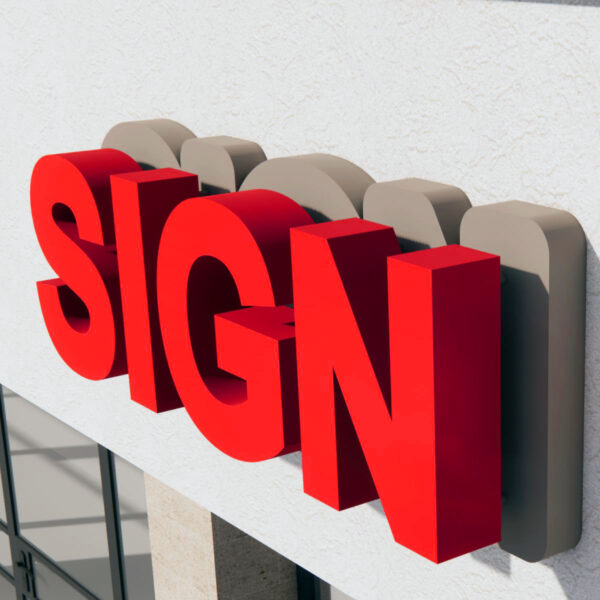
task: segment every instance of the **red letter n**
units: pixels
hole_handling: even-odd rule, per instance
[[[499,257],[458,246],[449,246],[401,255],[392,228],[354,219],[294,228],[291,235],[304,484],[307,493],[339,510],[380,497],[395,540],[437,563],[500,540],[500,324]]]

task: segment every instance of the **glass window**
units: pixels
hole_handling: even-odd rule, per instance
[[[43,564],[34,558],[34,568],[36,587],[36,596],[41,600],[84,600],[84,597],[72,587],[54,573]]]
[[[121,520],[121,524],[128,594],[129,600],[154,600],[154,591],[148,521],[146,503],[144,476],[143,472],[130,463],[114,454]]]
[[[9,541],[8,535],[4,532],[0,532],[0,565],[3,569],[7,571],[12,575],[13,573],[12,564],[12,560]]]
[[[4,572],[5,571],[13,575],[12,560],[8,536],[4,532],[0,532],[0,566]],[[13,585],[0,573],[0,598],[4,599],[13,598],[15,597],[15,590]]]
[[[6,510],[4,501],[4,497],[2,487],[0,484],[0,519],[6,524],[7,519],[6,514]]]
[[[97,446],[94,442],[15,394],[6,390],[5,399],[17,508],[22,535],[42,550],[75,578],[103,599],[112,599],[112,591],[106,527]],[[71,598],[67,596],[38,593],[41,598]],[[56,577],[48,575],[47,579],[50,583]],[[45,567],[41,567],[41,572],[45,573]]]

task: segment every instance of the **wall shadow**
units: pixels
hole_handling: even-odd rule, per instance
[[[496,544],[494,544],[471,553],[471,557],[475,560],[507,576],[509,576],[511,572],[511,555],[507,552],[503,550]]]
[[[294,466],[300,470],[302,469],[302,456],[300,451],[299,451],[281,456],[281,460],[282,460]]]

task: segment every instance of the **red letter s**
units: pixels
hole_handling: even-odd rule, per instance
[[[117,265],[117,258],[114,252],[114,229],[109,180],[111,174],[141,170],[136,162],[121,151],[105,149],[47,156],[40,159],[34,169],[31,181],[31,207],[34,226],[42,250],[48,262],[61,278],[38,282],[37,287],[43,316],[50,336],[58,352],[66,363],[79,374],[90,379],[100,379],[125,373],[126,367]]]
[[[207,197],[191,198],[180,203],[169,216],[161,236],[157,268],[158,307],[165,352],[178,393],[191,418],[208,440],[228,455],[242,460],[259,461],[298,449],[299,441],[295,369],[295,352],[292,310],[285,305],[292,301],[289,231],[291,227],[312,223],[312,219],[297,203],[280,194],[263,189]]]

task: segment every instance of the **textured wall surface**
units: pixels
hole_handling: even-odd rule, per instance
[[[516,599],[595,598],[600,588],[600,312],[600,29],[600,3],[589,1],[576,3],[467,0],[210,1],[100,2],[53,1],[25,3],[5,0],[0,21],[2,144],[1,176],[0,263],[3,285],[0,300],[0,380],[51,413],[109,447],[154,476],[360,600],[401,598],[448,600],[473,598]],[[589,239],[584,519],[583,537],[577,548],[537,564],[526,563],[492,547],[436,567],[394,543],[378,502],[337,514],[301,492],[300,455],[252,465],[238,463],[209,446],[181,409],[158,417],[129,401],[126,377],[96,383],[81,379],[63,364],[50,343],[40,315],[33,282],[52,276],[35,240],[29,212],[28,181],[35,159],[44,154],[98,147],[109,128],[119,121],[162,116],[177,119],[199,135],[228,134],[261,142],[268,157],[319,151],[335,153],[356,162],[379,181],[416,175],[463,187],[475,205],[514,198],[565,208],[578,217]]]

